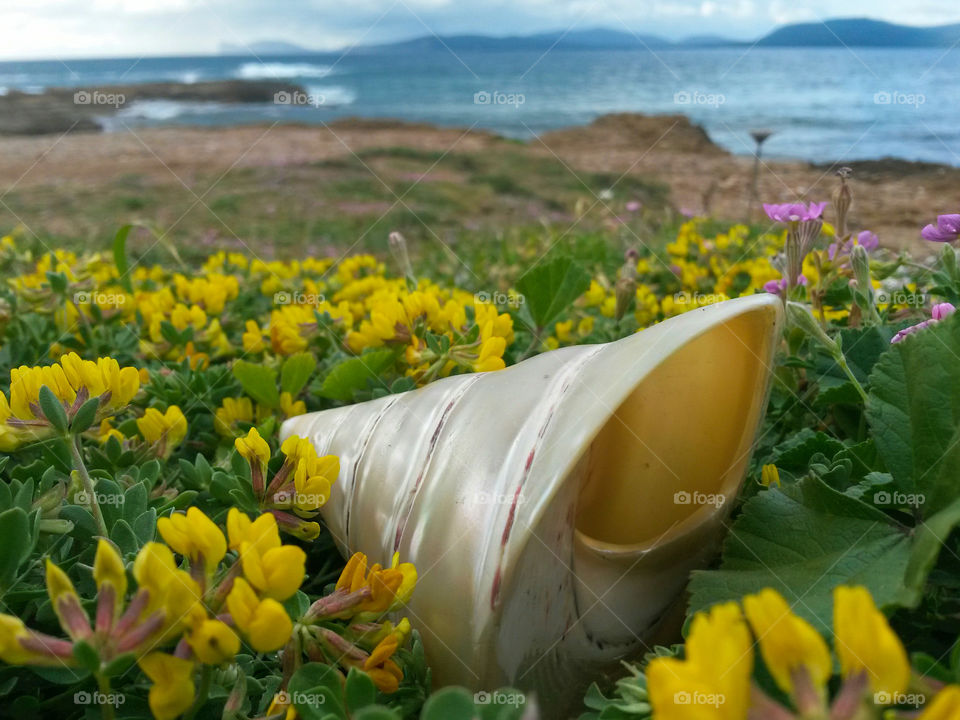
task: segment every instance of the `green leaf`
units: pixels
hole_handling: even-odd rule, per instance
[[[61,402],[48,386],[44,385],[40,387],[39,396],[39,404],[44,416],[51,424],[56,429],[62,432],[66,432],[68,428],[68,419],[64,408]]]
[[[923,517],[929,517],[948,506],[960,495],[960,395],[960,318],[952,316],[890,347],[878,362],[870,379],[871,389],[866,411],[879,453],[886,467],[893,476],[900,491],[924,496],[919,508]]]
[[[11,585],[21,564],[26,560],[33,548],[31,524],[28,514],[20,507],[15,507],[0,513],[0,547],[4,548],[0,555],[0,589],[7,590]]]
[[[89,399],[79,408],[74,417],[70,427],[72,433],[81,433],[89,429],[94,422],[100,405],[100,399],[99,397]]]
[[[365,673],[355,668],[351,668],[347,676],[345,687],[345,697],[347,709],[351,712],[355,712],[360,709],[373,704],[376,699],[376,687],[370,677]]]
[[[421,720],[472,720],[475,716],[475,708],[472,696],[466,690],[456,687],[446,687],[431,695],[425,703],[421,716]]]
[[[117,269],[119,280],[125,290],[132,295],[133,292],[132,283],[129,274],[129,268],[126,250],[126,242],[130,232],[134,226],[129,223],[119,228],[114,238],[113,245],[113,256],[115,265]]]
[[[96,672],[100,667],[100,656],[96,649],[84,640],[74,642],[73,650],[73,654],[80,666],[92,672]]]
[[[387,349],[381,349],[364,353],[363,355],[346,359],[337,364],[326,376],[322,385],[320,393],[323,397],[348,403],[352,399],[355,392],[367,388],[368,381],[377,379],[381,373],[391,365],[394,359],[394,351]]]
[[[910,542],[907,532],[878,510],[830,488],[817,478],[806,478],[792,488],[767,490],[748,500],[725,542],[722,563],[718,570],[696,572],[691,582],[691,611],[702,610],[718,602],[736,600],[767,587],[777,589],[798,614],[813,622],[822,633],[828,634],[831,626],[833,587],[842,584],[858,584],[868,587],[879,607],[897,603],[910,555]]]
[[[401,720],[401,716],[392,710],[382,706],[369,706],[361,709],[352,715],[353,720]]]
[[[247,394],[257,402],[271,408],[279,407],[279,395],[276,382],[276,370],[263,365],[242,360],[237,360],[233,365],[232,370],[233,374]]]
[[[321,720],[332,713],[338,717],[343,717],[344,711],[341,700],[340,676],[337,670],[321,663],[311,662],[298,669],[293,675],[288,685],[288,690],[292,703],[303,720]]]
[[[565,310],[590,287],[591,274],[569,257],[557,257],[537,265],[522,276],[517,283],[518,290],[524,297],[525,305],[537,328],[545,328]]]
[[[900,599],[903,605],[915,608],[923,598],[927,578],[934,565],[943,543],[950,533],[960,522],[960,499],[924,522],[917,529],[904,579],[904,588]]]
[[[317,366],[317,361],[312,353],[302,352],[289,356],[282,366],[280,384],[282,392],[289,392],[293,397],[297,396],[306,385]]]

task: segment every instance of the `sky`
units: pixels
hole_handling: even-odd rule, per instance
[[[199,54],[217,53],[224,43],[242,46],[256,41],[282,40],[315,50],[335,50],[358,44],[386,42],[433,34],[444,35],[466,33],[505,35],[600,27],[677,38],[689,35],[718,34],[737,39],[753,39],[782,24],[840,17],[869,17],[913,25],[931,25],[960,22],[960,5],[954,0],[920,0],[916,3],[899,0],[579,0],[301,0],[0,0],[0,60],[26,59]]]

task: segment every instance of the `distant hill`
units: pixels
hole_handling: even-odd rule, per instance
[[[655,35],[598,28],[576,31],[559,31],[498,37],[483,35],[424,36],[402,41],[354,47],[349,52],[370,54],[404,52],[451,51],[456,52],[578,50],[615,50],[676,49],[754,45],[764,47],[937,47],[948,47],[960,42],[960,24],[931,27],[915,27],[862,18],[846,18],[813,23],[800,23],[783,26],[752,43],[733,40],[715,35],[697,35],[674,41]],[[261,55],[307,54],[317,52],[292,43],[281,41],[261,41],[249,45],[223,44],[220,53],[245,55],[251,52]]]
[[[823,22],[791,24],[777,29],[759,40],[757,46],[840,46],[911,47],[950,46],[960,40],[960,24],[932,27],[917,27],[900,25],[864,18],[827,20]]]
[[[615,50],[672,47],[672,42],[659,36],[640,34],[598,28],[588,30],[564,32],[559,31],[520,36],[495,37],[480,35],[426,36],[409,40],[363,47],[364,51],[417,51],[447,49],[455,51],[532,50],[608,49]]]

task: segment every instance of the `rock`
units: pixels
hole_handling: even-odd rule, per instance
[[[41,93],[25,93],[14,90],[0,97],[0,135],[33,135],[82,131],[99,131],[103,128],[99,119],[113,114],[134,102],[142,100],[163,100],[228,103],[272,103],[278,93],[303,93],[303,88],[295,84],[266,80],[225,80],[193,83],[165,82],[97,87],[49,88]]]

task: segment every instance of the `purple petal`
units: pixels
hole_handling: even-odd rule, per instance
[[[864,230],[859,233],[857,237],[857,243],[865,249],[869,251],[877,248],[879,244],[878,238],[876,234],[870,231]]]
[[[765,283],[763,287],[766,292],[775,295],[780,295],[785,288],[785,280],[772,280]]]
[[[960,233],[960,214],[946,214],[938,216],[937,223],[938,226],[941,230],[955,234]]]
[[[957,239],[959,233],[944,230],[931,224],[929,224],[922,229],[921,234],[923,239],[933,242],[951,242]]]
[[[950,303],[940,303],[933,306],[931,312],[932,320],[936,321],[940,321],[954,312],[956,308]]]

